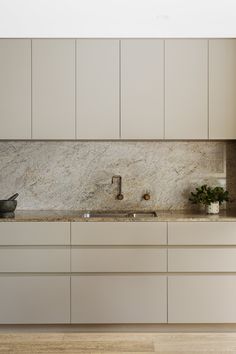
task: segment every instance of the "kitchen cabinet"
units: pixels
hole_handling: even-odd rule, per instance
[[[44,276],[21,275],[17,276],[0,276],[0,324],[50,324],[69,323],[70,319],[70,276]]]
[[[209,135],[210,139],[236,139],[236,99],[235,101],[236,93],[236,39],[210,39],[209,42]]]
[[[120,116],[119,107],[119,40],[105,39],[82,39],[77,40],[76,63],[77,67],[76,72],[76,104],[77,110],[76,127],[78,139],[119,139],[119,114]]]
[[[0,39],[0,119],[0,139],[31,139],[31,40],[25,39]]]
[[[164,41],[160,39],[128,39],[126,40],[121,40],[121,139],[164,139]]]
[[[135,246],[146,245],[163,245],[167,244],[167,222],[120,222],[116,223],[112,222],[101,222],[97,223],[89,222],[73,222],[71,225],[71,245],[85,245],[89,246],[100,245],[98,246],[107,245],[117,246],[122,245],[131,245]]]
[[[168,323],[236,323],[236,308],[235,304],[236,292],[236,275],[187,275],[168,276]]]
[[[167,281],[166,276],[150,275],[110,275],[88,276],[80,275],[71,277],[71,322],[74,323],[139,323],[167,323]]]
[[[72,249],[71,258],[71,271],[74,272],[143,272],[165,272],[167,269],[167,253],[166,249],[150,248],[141,248],[143,247],[134,248],[128,247],[130,248],[102,248],[94,249],[92,248]]]
[[[208,139],[208,41],[204,39],[167,39],[165,42],[165,139]]]
[[[33,139],[75,139],[75,40],[69,39],[33,39],[32,42],[32,129]]]

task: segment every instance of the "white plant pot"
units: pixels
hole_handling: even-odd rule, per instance
[[[215,203],[211,203],[211,204],[206,206],[206,210],[207,214],[218,214],[219,212],[219,202],[213,202]]]

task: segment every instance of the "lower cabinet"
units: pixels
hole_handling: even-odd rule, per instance
[[[48,324],[52,323],[57,324],[70,322],[70,276],[10,276],[0,275],[0,324]]]
[[[168,276],[168,323],[236,323],[236,275],[223,275],[194,275],[188,276],[184,275]]]
[[[167,323],[167,277],[160,275],[76,275],[71,277],[71,319],[72,323],[78,323],[82,324],[91,323]]]

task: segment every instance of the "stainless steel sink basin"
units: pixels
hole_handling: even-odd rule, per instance
[[[85,212],[83,215],[84,218],[145,218],[145,217],[149,218],[153,217],[157,217],[157,213],[154,211],[136,211],[128,212],[110,211],[92,212],[87,211],[89,212]]]

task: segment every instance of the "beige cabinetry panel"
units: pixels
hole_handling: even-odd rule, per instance
[[[71,239],[72,245],[165,245],[167,242],[167,223],[163,222],[75,222],[71,224]]]
[[[167,39],[165,42],[165,139],[208,139],[208,41],[203,39]]]
[[[117,275],[113,276],[103,275],[97,276],[72,276],[71,281],[71,317],[72,323],[167,323],[167,285],[166,276],[146,275]]]
[[[77,75],[76,91],[77,109],[77,139],[119,139],[119,47],[119,40],[105,39],[81,39],[77,41],[77,67],[76,71]]]
[[[75,40],[69,39],[32,39],[32,119],[33,139],[75,139]]]
[[[11,246],[15,245],[70,245],[70,222],[6,222],[2,222],[0,225],[0,246],[7,245]]]
[[[186,248],[182,249],[168,249],[168,271],[171,272],[236,272],[236,248]]]
[[[235,101],[236,93],[236,68],[235,64],[236,60],[236,39],[210,39],[209,42],[209,135],[210,139],[236,139],[236,99]]]
[[[69,323],[70,319],[70,276],[1,276],[0,277],[0,324],[32,324]]]
[[[160,39],[128,39],[126,40],[121,40],[121,139],[164,139],[164,41]]]
[[[8,273],[12,272],[16,273],[25,272],[70,272],[70,249],[59,247],[48,248],[44,247],[20,247],[18,248],[12,247],[10,248],[0,248],[0,273]]]
[[[31,139],[31,41],[27,39],[0,39],[0,139]]]
[[[74,272],[165,272],[167,269],[167,249],[149,248],[89,248],[87,249],[83,248],[81,249],[72,249],[71,254],[71,271]]]
[[[236,245],[236,222],[168,222],[168,244],[171,245]]]
[[[236,275],[204,275],[181,276],[177,275],[168,277],[168,323],[236,323],[236,308],[235,304],[236,294]]]

